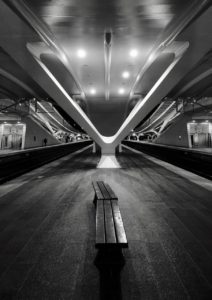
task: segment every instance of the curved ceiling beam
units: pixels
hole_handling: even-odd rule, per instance
[[[38,98],[39,100],[39,98],[33,90],[27,85],[16,77],[10,73],[1,68],[0,69],[0,75],[1,75],[13,82],[24,89],[26,91],[32,95],[32,96]],[[65,130],[72,131],[68,129],[62,124],[58,122],[60,121],[58,121],[49,113],[47,114],[55,121],[61,125],[59,126],[62,126]],[[42,106],[44,110],[46,109]],[[41,105],[40,102],[39,105]]]
[[[211,0],[205,0],[199,1],[193,1],[193,2],[181,17],[180,22],[174,23],[169,26],[169,30],[163,35],[156,45],[152,50],[146,63],[141,69],[138,74],[132,88],[130,92],[130,100],[134,94],[134,90],[137,84],[141,79],[144,74],[160,52],[167,46],[171,44],[179,34],[197,15],[211,4]],[[37,33],[41,38],[53,51],[53,52],[57,53],[58,57],[71,73],[74,74],[71,64],[63,49],[60,46],[55,37],[50,30],[47,25],[43,22],[36,16],[25,2],[24,0],[7,0],[8,3],[18,11],[27,22]],[[75,76],[72,75],[75,79],[77,85],[82,92],[82,96],[85,100],[85,94],[82,87],[80,83]],[[111,47],[110,50],[110,54],[108,57],[107,63],[108,67],[111,59]],[[108,88],[106,93],[106,100],[108,97]],[[107,76],[107,81],[110,76]],[[106,73],[109,74],[109,72]]]
[[[38,107],[39,105],[44,112],[45,110],[45,115],[47,114],[53,121],[53,122],[57,124],[61,127],[67,131],[74,133],[73,131],[68,128],[60,122],[49,112],[48,111],[42,104],[38,102]],[[43,113],[39,113],[42,114],[43,116]]]
[[[159,133],[153,129],[149,129],[151,130],[148,130],[144,132],[142,132],[143,134],[154,133],[157,137]]]
[[[167,34],[165,30],[164,34],[166,35],[165,39],[164,39],[162,34],[162,40],[163,40],[160,46],[162,47],[165,46],[170,45],[185,28],[202,12],[210,6],[211,6],[211,0],[194,0],[184,12],[181,17],[181,21],[176,24],[173,24],[173,26],[168,26],[168,29],[169,33]]]
[[[165,110],[164,108],[164,112],[163,110],[160,115],[150,124],[141,130],[137,132],[142,132],[147,130],[153,126],[154,126],[154,124],[158,122],[162,117],[164,117],[165,114],[172,108],[175,103],[174,100]],[[158,109],[158,110],[161,109],[161,105]]]
[[[79,124],[86,129],[88,133],[106,152],[110,151],[116,147],[120,142],[129,132],[125,133],[125,132],[132,129],[130,124],[135,121],[135,116],[137,116],[140,111],[142,111],[144,104],[147,102],[174,67],[182,57],[189,45],[188,43],[176,42],[170,47],[166,48],[165,52],[169,53],[169,48],[171,51],[175,51],[175,59],[162,75],[144,99],[133,110],[118,131],[114,136],[108,137],[102,136],[87,116],[77,104],[73,100],[64,89],[40,59],[40,48],[33,44],[28,44],[27,47],[29,51],[37,62],[42,68],[57,87],[62,94],[58,99],[60,99],[59,104],[67,111],[71,110],[72,114],[71,115],[75,114],[74,119],[77,119]],[[52,94],[52,90],[47,83],[47,80],[42,80],[40,83],[44,90],[48,89],[48,93]],[[64,97],[65,102],[61,103]],[[56,94],[54,98],[57,102]],[[160,102],[160,99],[156,100]]]
[[[13,93],[7,89],[1,86],[0,89],[0,93],[1,93],[6,96],[10,98],[17,98],[17,95]]]
[[[111,65],[112,47],[112,33],[110,32],[105,32],[104,41],[104,54],[105,72],[105,99],[108,100],[109,100],[110,94],[110,75]]]
[[[116,134],[111,138],[111,142],[114,146],[118,145],[139,122],[144,118],[147,113],[153,109],[156,105],[160,103],[161,100],[165,95],[167,89],[171,89],[176,83],[172,80],[172,72],[174,68],[178,63],[181,59],[187,50],[189,46],[189,42],[174,42],[171,47],[170,50],[175,52],[175,58],[165,71],[157,81],[149,92],[142,101],[136,105],[124,122]],[[169,84],[164,88],[164,81],[169,75]],[[165,51],[169,53],[169,47],[167,47]],[[181,74],[176,74],[175,76],[177,80],[177,77]]]
[[[67,69],[68,72],[70,72],[76,83],[83,99],[85,99],[85,94],[82,87],[80,83],[77,79],[76,76],[73,76],[74,73],[69,59],[64,51],[59,45],[59,44],[56,39],[56,38],[45,24],[44,22],[43,22],[37,17],[23,0],[7,0],[7,2],[19,12],[23,18],[34,31],[40,36],[41,40],[45,42],[51,49],[54,53],[56,53],[59,59],[64,65]]]
[[[17,85],[21,87],[26,91],[32,95],[33,97],[36,94],[31,88],[19,79],[10,73],[5,70],[1,68],[0,69],[0,75],[1,75],[13,82]]]
[[[88,133],[98,144],[102,145],[102,141],[104,144],[104,137],[101,135],[81,108],[70,96],[63,87],[54,76],[41,60],[40,56],[42,52],[40,52],[40,47],[36,47],[36,45],[32,44],[27,44],[27,48],[29,52],[35,60],[45,73],[45,78],[43,81],[40,76],[38,78],[36,75],[36,81],[42,86],[44,90],[46,90],[48,94],[52,96],[58,104],[60,106],[83,128],[87,128],[86,129]]]
[[[54,110],[54,114],[58,116],[56,117],[59,117],[59,119],[60,119],[64,120],[62,122],[66,121],[65,122],[66,126],[70,126],[71,129],[68,130],[70,131],[74,134],[78,134],[79,132],[75,129],[74,131],[74,127],[67,122],[60,113],[53,105],[52,108]],[[62,123],[59,121],[58,121],[58,122]],[[56,118],[54,118],[56,119],[58,119]],[[64,124],[63,126],[65,126]]]
[[[212,75],[212,68],[211,68],[206,71],[202,73],[196,77],[184,86],[178,93],[178,95],[183,93],[185,92],[196,84],[198,83],[209,76]]]
[[[180,90],[178,94],[186,92],[188,90],[195,85],[209,76],[212,75],[212,68],[211,68],[206,71],[202,73],[196,77],[188,83]],[[148,129],[153,127],[156,122],[163,117],[168,110],[174,105],[172,103],[167,109],[163,111],[159,117],[146,127],[140,131],[139,132],[145,133]],[[168,117],[170,120],[169,116]]]
[[[203,9],[208,7],[209,4],[211,4],[211,0],[204,0],[202,1],[194,1],[192,5],[193,6],[189,6],[189,10],[185,11],[181,18],[180,22],[171,26],[169,26],[169,32],[165,32],[166,36],[162,35],[159,41],[157,42],[156,46],[152,49],[146,62],[141,68],[131,89],[130,94],[129,101],[134,96],[134,92],[137,85],[142,79],[145,73],[154,61],[158,56],[167,46],[171,44],[182,31]]]

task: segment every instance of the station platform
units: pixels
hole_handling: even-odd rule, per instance
[[[212,223],[211,219],[212,203],[211,199],[212,189],[212,182],[208,180],[144,154],[139,154],[123,147],[123,152],[117,156],[121,169],[100,169],[96,168],[100,158],[89,149],[83,152],[66,156],[5,183],[0,186],[0,299],[69,299],[73,300],[88,299],[143,299],[211,299],[212,291]],[[97,252],[95,248],[95,209],[93,203],[94,192],[91,183],[96,180],[102,180],[108,182],[119,198],[119,205],[130,248],[123,250],[126,263],[113,287],[106,290],[100,273],[94,263]],[[114,293],[114,286],[116,298],[112,297]]]
[[[180,147],[156,144],[157,145],[162,146],[168,148],[181,149],[186,151],[187,150],[191,150],[195,152],[201,152],[209,154],[212,154],[212,148],[190,148]],[[2,149],[0,149],[0,157],[1,155],[14,154],[19,153],[24,151],[40,149],[47,148],[51,148],[52,146],[53,145],[49,146],[43,147],[45,146],[33,148],[20,150]],[[142,141],[141,143],[146,144],[152,145],[152,143],[146,143]],[[73,142],[70,144],[75,144],[79,142]],[[133,142],[135,141],[132,141],[130,142],[139,143],[139,141]]]
[[[33,147],[25,149],[0,149],[0,156],[2,155],[4,156],[8,154],[16,154],[24,152],[37,150],[42,149],[46,149],[54,147],[59,147],[65,145],[69,145],[76,144],[80,143],[80,141],[74,141],[75,142],[64,143],[52,145],[43,146],[39,147]],[[82,142],[84,141],[81,141],[81,143]]]
[[[177,149],[175,150],[180,149],[185,151],[200,152],[209,154],[211,153],[212,155],[212,148],[210,147],[196,147],[190,148],[178,146],[168,145],[155,143],[142,141],[136,141],[130,140],[131,143],[139,144],[150,145],[162,147],[172,149]],[[125,141],[130,141],[128,140],[127,140]]]

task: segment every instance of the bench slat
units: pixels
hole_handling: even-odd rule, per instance
[[[125,231],[123,224],[122,218],[121,215],[119,208],[118,203],[116,200],[112,200],[111,202],[113,210],[113,215],[115,227],[117,240],[118,243],[122,244],[123,247],[128,247],[128,244]]]
[[[120,212],[119,205],[118,204],[118,200],[114,199],[111,200],[111,204],[113,211],[113,213]]]
[[[104,199],[104,196],[103,196],[101,191],[97,183],[98,182],[93,182],[92,185],[93,183],[93,187],[94,189],[98,200]]]
[[[113,215],[110,201],[104,201],[105,217],[105,221],[106,239],[106,243],[109,244],[116,244],[116,235],[114,226]]]
[[[110,196],[110,199],[117,199],[118,201],[118,198],[113,191],[110,186],[106,183],[105,182],[105,186]]]
[[[98,246],[98,244],[105,244],[105,235],[104,212],[104,204],[102,199],[101,201],[97,201],[96,214],[96,246]]]
[[[104,199],[109,200],[110,199],[110,195],[107,191],[104,185],[104,182],[100,181],[97,182],[102,194],[104,197]]]

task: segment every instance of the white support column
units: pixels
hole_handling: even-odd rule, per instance
[[[97,143],[93,142],[92,153],[96,153],[96,144]]]
[[[25,144],[26,132],[26,124],[23,124],[22,138],[22,142],[21,149],[23,150],[25,148]]]
[[[2,145],[3,131],[3,125],[4,124],[0,125],[0,149],[2,149]]]

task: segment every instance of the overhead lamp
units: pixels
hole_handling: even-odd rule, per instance
[[[122,77],[126,79],[130,77],[130,73],[128,71],[125,71],[122,73]]]
[[[118,91],[119,94],[121,95],[125,93],[125,89],[124,88],[120,88]]]
[[[86,57],[87,54],[85,50],[83,49],[79,49],[77,52],[77,56],[80,58],[82,58]]]
[[[129,51],[131,52],[129,53],[131,57],[137,57],[138,53],[137,49],[133,49]]]
[[[96,89],[92,88],[90,91],[90,94],[95,95],[96,93]]]

